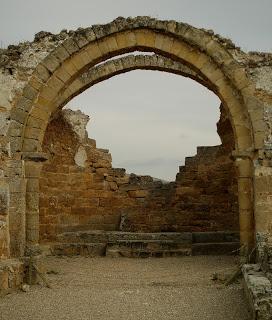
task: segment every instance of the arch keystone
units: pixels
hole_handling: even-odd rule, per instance
[[[133,47],[137,45],[137,42],[136,37],[134,32],[128,31],[127,32],[117,33],[115,36],[117,44],[119,49],[123,49]]]
[[[155,43],[156,37],[154,33],[149,31],[150,30],[136,30],[134,31],[136,39],[138,45],[142,46],[153,47],[155,46]]]

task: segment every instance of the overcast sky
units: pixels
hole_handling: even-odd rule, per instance
[[[142,173],[166,179],[174,179],[178,166],[184,162],[184,157],[194,155],[198,145],[213,145],[219,143],[215,124],[219,116],[218,108],[220,103],[216,96],[203,87],[192,81],[175,75],[151,71],[134,71],[110,79],[91,88],[70,102],[69,105],[75,109],[79,109],[91,116],[91,121],[88,127],[89,135],[97,140],[97,146],[110,149],[113,157],[113,165],[124,167],[130,172]],[[148,15],[163,19],[172,19],[189,23],[197,27],[212,29],[223,36],[230,38],[246,51],[272,51],[272,21],[271,17],[272,7],[272,0],[150,0],[76,0],[0,0],[0,46],[2,47],[22,41],[33,40],[34,34],[42,30],[58,33],[63,29],[74,29],[100,23],[106,23],[120,16]]]

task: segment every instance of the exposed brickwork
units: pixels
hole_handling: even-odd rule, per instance
[[[84,127],[87,123],[82,114],[65,110],[49,123],[44,140],[43,151],[50,154],[50,159],[43,167],[40,180],[40,233],[41,239],[50,241],[54,240],[57,234],[65,231],[88,230],[113,230],[150,232],[169,231],[200,231],[239,230],[237,196],[237,190],[233,162],[230,158],[230,153],[233,147],[233,138],[230,123],[223,112],[218,128],[224,146],[206,147],[199,147],[196,157],[186,158],[185,166],[181,167],[175,182],[167,183],[145,176],[127,175],[124,169],[115,169],[111,167],[111,156],[107,150],[98,149],[94,140],[88,138],[84,130],[75,128],[76,119],[83,119]]]
[[[129,205],[129,200],[125,194],[120,193],[116,194],[117,185],[127,181],[122,170],[113,170],[111,167],[111,156],[107,150],[99,149],[95,147],[95,141],[87,138],[84,142],[84,148],[78,139],[78,138],[64,118],[60,115],[57,119],[53,120],[48,127],[46,137],[44,143],[44,151],[48,152],[51,156],[50,161],[43,166],[40,182],[40,188],[41,192],[40,201],[41,234],[42,238],[53,239],[57,232],[89,228],[92,229],[98,229],[113,230],[117,228],[120,218],[114,214],[115,208],[123,207],[125,202]],[[75,158],[77,151],[81,146],[86,153],[86,160],[83,167],[76,165]],[[108,178],[109,173],[111,179]]]

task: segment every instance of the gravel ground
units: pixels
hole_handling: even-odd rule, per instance
[[[160,319],[205,320],[250,320],[242,288],[239,283],[226,287],[211,280],[211,274],[235,266],[235,258],[219,256],[200,256],[198,257],[163,258],[134,259],[118,258],[86,258],[82,257],[68,258],[58,258],[50,257],[45,261],[46,269],[51,272],[47,276],[54,289],[49,289],[40,285],[32,286],[29,292],[12,293],[0,300],[0,320],[7,320],[41,320],[49,319],[66,320],[70,319],[77,320],[112,320]]]

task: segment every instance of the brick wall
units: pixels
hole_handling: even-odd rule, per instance
[[[229,156],[233,146],[233,140],[231,128],[228,119],[223,112],[218,126],[218,131],[223,142],[223,146],[207,147],[198,147],[196,157],[186,158],[185,165],[181,167],[175,182],[166,183],[148,176],[127,175],[124,169],[116,169],[111,167],[111,156],[107,150],[97,148],[94,140],[88,138],[85,129],[88,120],[82,113],[65,110],[60,113],[48,125],[43,145],[43,151],[49,153],[50,159],[43,167],[40,180],[40,236],[42,241],[53,241],[58,233],[69,231],[98,229],[103,230],[148,231],[152,232],[161,231],[198,231],[239,230],[238,217],[237,192],[234,168]]]

